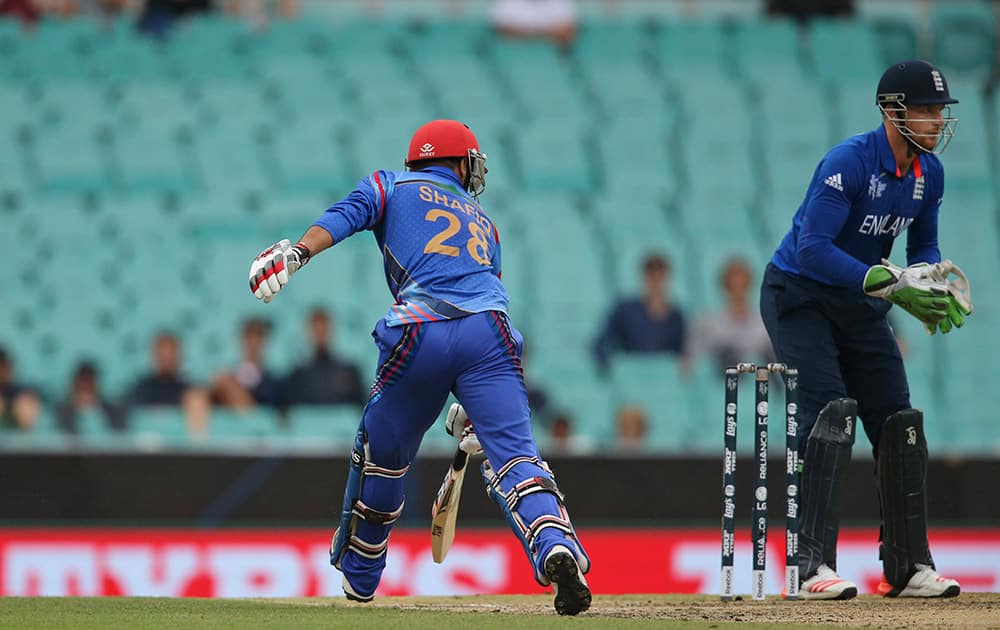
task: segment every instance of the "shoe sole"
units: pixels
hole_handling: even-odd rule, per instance
[[[927,595],[913,594],[902,595],[901,592],[906,589],[893,589],[887,592],[881,594],[888,598],[922,598],[926,599],[943,598],[950,598],[957,597],[961,591],[960,586],[952,585],[939,594],[929,594]]]
[[[553,583],[555,592],[554,608],[559,615],[576,615],[588,609],[593,598],[590,589],[581,579],[578,566],[574,558],[568,553],[556,553],[547,559],[544,567],[547,578]]]
[[[852,599],[857,596],[858,592],[856,587],[850,587],[845,589],[834,597],[815,597],[813,593],[808,594],[804,591],[800,589],[799,598],[803,600],[822,601],[840,601]]]

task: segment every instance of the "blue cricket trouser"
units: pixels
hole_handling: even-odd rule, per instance
[[[501,312],[489,311],[451,320],[389,327],[381,319],[372,333],[380,352],[379,367],[361,423],[367,435],[370,460],[382,468],[401,469],[409,465],[417,453],[423,436],[437,418],[452,391],[472,420],[486,455],[495,470],[516,457],[539,457],[530,427],[530,416],[520,360],[523,340]],[[347,549],[340,567],[355,590],[365,594],[374,593],[385,565],[385,554],[374,560]],[[364,478],[360,499],[367,505],[387,512],[403,504],[405,480],[373,476]],[[555,495],[540,491],[522,498],[518,512],[529,522],[545,514],[559,515],[559,506]],[[540,563],[556,543],[572,548],[575,544],[555,529],[540,530],[535,557]],[[385,540],[392,525],[359,521],[356,535],[370,545]],[[506,491],[527,477],[546,475],[537,464],[520,464],[501,480]]]
[[[872,446],[876,451],[882,424],[889,415],[910,407],[909,389],[898,343],[886,317],[890,304],[883,300],[869,297],[857,290],[827,286],[806,278],[793,276],[768,263],[761,287],[760,310],[778,360],[799,369],[799,452],[804,455],[806,441],[819,413],[828,402],[841,397],[854,398],[858,403],[858,412]]]

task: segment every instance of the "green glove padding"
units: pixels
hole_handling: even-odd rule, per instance
[[[954,296],[948,295],[948,300],[947,315],[936,324],[925,324],[925,327],[932,336],[939,329],[944,335],[951,331],[953,326],[960,329],[963,325],[966,317],[972,313],[960,301],[956,300]]]
[[[864,278],[864,290],[866,294],[885,299],[899,306],[925,324],[929,329],[949,317],[949,301],[950,295],[946,289],[933,283],[923,282],[916,268],[910,267],[897,274],[885,265],[875,265],[870,267]],[[951,320],[946,327],[951,330]]]

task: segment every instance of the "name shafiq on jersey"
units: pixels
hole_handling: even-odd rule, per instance
[[[497,230],[476,202],[466,194],[444,173],[423,171],[415,173],[395,173],[395,184],[388,198],[383,221],[374,230],[383,255],[387,282],[396,302],[385,316],[388,326],[453,319],[488,310],[507,312],[508,298],[500,279],[500,248]]]

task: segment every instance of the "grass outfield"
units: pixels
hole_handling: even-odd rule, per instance
[[[134,598],[0,598],[0,628],[106,628],[129,627],[176,629],[194,627],[231,628],[294,628],[435,629],[458,627],[522,629],[579,627],[608,628],[637,625],[641,627],[707,629],[747,623],[779,628],[905,627],[1000,628],[1000,594],[966,594],[952,600],[887,600],[869,595],[849,602],[786,602],[774,597],[765,602],[739,601],[723,605],[715,596],[663,595],[597,596],[590,611],[575,618],[559,618],[552,610],[550,596],[384,597],[369,605],[353,604],[341,598],[250,600]]]

